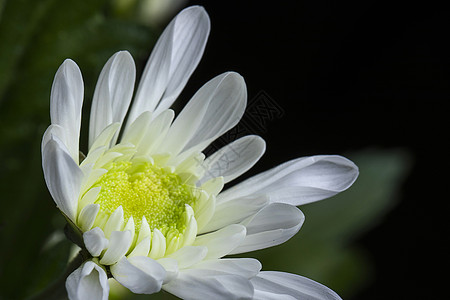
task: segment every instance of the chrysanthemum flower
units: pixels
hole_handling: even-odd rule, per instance
[[[66,279],[66,288],[70,299],[108,299],[108,278],[112,277],[134,293],[153,294],[163,289],[183,299],[339,299],[338,295],[321,284],[294,274],[261,271],[261,262],[251,258],[223,258],[228,255],[247,252],[277,245],[286,241],[300,229],[305,217],[296,206],[329,197],[348,188],[358,176],[358,169],[351,161],[339,156],[316,156],[295,159],[242,182],[223,192],[224,184],[236,178],[253,166],[265,151],[265,143],[260,137],[251,135],[238,139],[206,158],[202,151],[213,141],[238,123],[246,106],[246,87],[242,76],[232,72],[221,74],[208,82],[195,94],[176,119],[170,107],[178,96],[201,58],[210,28],[209,18],[202,7],[190,7],[179,13],[164,31],[148,61],[125,122],[135,83],[135,67],[131,55],[125,51],[114,54],[102,70],[94,93],[89,124],[89,150],[82,160],[79,151],[79,137],[83,96],[83,83],[80,70],[72,60],[66,60],[57,71],[52,88],[50,110],[51,124],[43,136],[42,148],[43,170],[48,188],[57,206],[66,218],[71,228],[72,238],[83,248],[85,261]]]

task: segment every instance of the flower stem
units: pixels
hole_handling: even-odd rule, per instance
[[[67,292],[65,286],[65,282],[68,276],[82,264],[86,260],[86,256],[83,250],[81,250],[76,257],[73,258],[68,265],[64,273],[56,280],[44,290],[30,298],[29,300],[38,300],[67,299]]]

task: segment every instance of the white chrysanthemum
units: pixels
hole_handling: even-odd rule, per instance
[[[135,82],[135,65],[129,52],[115,53],[103,68],[96,87],[91,110],[89,133],[89,151],[83,160],[79,160],[79,140],[83,87],[80,70],[72,60],[66,60],[56,73],[52,88],[50,110],[51,124],[44,135],[42,145],[43,166],[46,183],[54,200],[80,239],[79,243],[90,257],[66,279],[66,287],[70,299],[107,299],[109,289],[107,278],[112,277],[133,292],[149,294],[164,290],[185,299],[339,299],[338,295],[324,286],[300,276],[278,272],[261,272],[261,263],[251,258],[222,258],[227,255],[262,249],[285,242],[300,229],[305,217],[296,206],[329,197],[348,188],[358,176],[357,166],[341,156],[318,156],[295,159],[249,179],[223,192],[224,184],[236,178],[253,166],[265,150],[265,142],[259,136],[247,136],[237,140],[207,158],[201,153],[210,143],[237,124],[244,112],[246,101],[246,86],[241,75],[230,72],[215,77],[198,91],[174,121],[174,111],[168,109],[178,96],[201,58],[210,29],[209,18],[202,7],[191,7],[182,11],[168,26],[157,43],[145,69],[125,125],[124,119],[131,101]]]

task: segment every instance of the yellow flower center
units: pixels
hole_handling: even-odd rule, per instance
[[[100,204],[100,214],[110,215],[121,205],[123,209],[125,221],[132,216],[134,220],[136,228],[136,232],[139,232],[142,218],[144,215],[151,230],[158,229],[165,235],[170,231],[173,232],[184,233],[186,221],[185,218],[185,203],[193,207],[195,203],[195,198],[193,194],[193,186],[185,184],[177,174],[173,173],[166,169],[158,167],[148,162],[140,162],[121,161],[110,163],[104,167],[109,171],[99,178],[93,187],[101,187],[101,190],[95,202]]]

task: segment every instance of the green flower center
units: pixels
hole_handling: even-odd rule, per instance
[[[165,235],[171,229],[183,234],[185,227],[185,204],[192,206],[195,204],[195,198],[193,194],[194,187],[183,183],[180,177],[166,169],[155,166],[149,162],[143,162],[133,163],[129,161],[122,161],[118,162],[112,162],[104,167],[108,170],[92,187],[101,187],[101,190],[95,202],[100,204],[100,213],[110,215],[121,205],[123,209],[125,222],[132,216],[134,220],[136,228],[136,232],[139,232],[142,217],[145,216],[151,230],[158,229]]]

